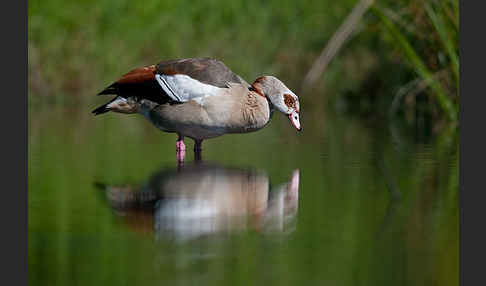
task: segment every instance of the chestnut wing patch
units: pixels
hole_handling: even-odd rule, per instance
[[[126,98],[132,96],[147,99],[151,101],[163,104],[171,101],[171,98],[166,95],[160,87],[155,78],[156,69],[154,64],[150,66],[142,67],[134,69],[124,75],[118,80],[103,90],[97,95],[111,94],[115,94]]]

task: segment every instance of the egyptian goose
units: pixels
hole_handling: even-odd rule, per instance
[[[300,131],[301,127],[299,119],[299,98],[279,80],[272,76],[263,76],[258,78],[250,85],[238,75],[234,73],[220,61],[208,58],[190,58],[177,60],[163,61],[158,64],[134,69],[99,93],[99,95],[117,95],[114,99],[92,111],[96,116],[110,111],[127,114],[138,113],[143,115],[154,125],[163,131],[178,133],[178,138],[176,143],[177,157],[179,162],[183,161],[185,153],[184,137],[189,137],[196,141],[194,149],[196,156],[200,156],[202,140],[216,137],[228,133],[246,133],[261,129],[270,121],[274,108],[287,116],[295,128]]]

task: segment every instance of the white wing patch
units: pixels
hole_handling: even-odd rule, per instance
[[[201,100],[205,97],[216,95],[221,92],[221,88],[217,87],[207,84],[205,84],[186,75],[181,74],[171,75],[162,75],[156,74],[155,77],[157,81],[168,96],[172,98],[175,101],[182,102],[186,102],[190,100],[194,100],[201,104]]]

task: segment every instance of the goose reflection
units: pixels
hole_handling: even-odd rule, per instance
[[[280,232],[287,233],[294,230],[298,204],[299,170],[294,170],[290,175],[290,180],[276,187],[271,187],[270,181],[267,175],[263,172],[251,169],[230,168],[201,162],[195,164],[180,166],[176,169],[167,169],[156,172],[141,187],[127,186],[109,186],[98,184],[102,188],[107,202],[116,213],[120,216],[123,223],[138,231],[154,233],[157,238],[173,239],[182,241],[215,234],[228,233],[251,229],[262,232]]]

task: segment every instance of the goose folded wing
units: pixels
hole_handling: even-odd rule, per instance
[[[193,59],[185,59],[160,62],[159,64],[134,69],[124,75],[117,81],[98,94],[116,94],[126,97],[131,96],[135,96],[153,101],[161,104],[169,102],[185,102],[190,100],[218,94],[221,88],[228,88],[232,82],[246,86],[250,86],[240,77],[234,73],[221,62],[217,60],[206,58],[195,58]]]
[[[219,94],[222,88],[228,88],[231,83],[236,83],[250,86],[244,80],[228,68],[220,61],[208,58],[199,58],[195,59],[187,59],[162,62],[157,65],[157,73],[155,77],[157,81],[168,96],[173,100],[179,102],[184,102],[195,99]]]

